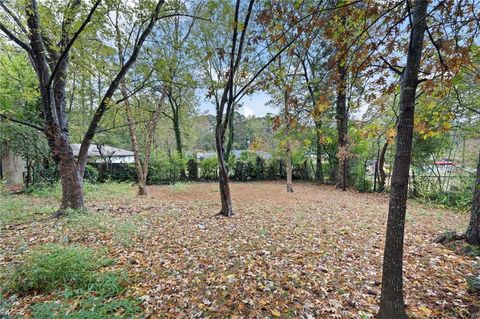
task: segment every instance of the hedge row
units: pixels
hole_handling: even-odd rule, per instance
[[[217,180],[218,176],[218,161],[216,157],[207,158],[199,161],[192,159],[185,160],[177,157],[152,160],[149,166],[147,181],[148,184],[162,184],[172,182],[189,180],[193,181],[198,180]],[[285,164],[283,160],[277,159],[270,159],[266,160],[259,156],[250,156],[238,159],[232,158],[227,162],[227,167],[230,179],[234,181],[265,180],[285,179],[286,175]],[[111,165],[107,168],[102,164],[97,164],[95,167],[91,166],[86,171],[87,178],[91,181],[103,181],[107,180],[126,181],[136,181],[136,173],[134,164],[124,165]],[[310,164],[302,163],[302,165],[294,165],[293,172],[294,179],[311,179],[315,176]]]

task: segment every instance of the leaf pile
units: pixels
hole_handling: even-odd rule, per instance
[[[381,270],[388,197],[381,195],[337,191],[332,187],[307,184],[295,185],[295,194],[286,194],[283,183],[233,183],[232,188],[235,216],[229,219],[217,216],[219,199],[218,186],[213,183],[201,184],[186,184],[181,187],[151,186],[146,197],[122,197],[90,203],[88,214],[68,217],[62,219],[33,222],[25,226],[7,228],[0,241],[2,252],[0,266],[5,267],[19,259],[25,250],[41,243],[72,243],[95,247],[106,247],[109,255],[118,261],[114,267],[128,270],[132,281],[124,295],[142,300],[145,314],[152,317],[181,318],[371,318],[377,312],[380,292]],[[407,218],[405,246],[405,288],[408,311],[417,318],[473,318],[480,311],[477,296],[468,294],[466,277],[478,275],[477,259],[458,255],[441,245],[431,243],[434,237],[447,229],[462,231],[468,219],[467,215],[410,203]],[[51,298],[47,295],[21,297],[9,311],[11,315],[29,315],[29,305]]]

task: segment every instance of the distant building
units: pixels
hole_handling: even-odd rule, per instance
[[[197,160],[202,160],[206,158],[214,157],[218,156],[216,152],[198,152],[196,156]],[[272,158],[272,155],[264,151],[252,151],[254,152],[259,156],[264,159],[267,160]],[[239,159],[242,153],[249,151],[247,150],[233,150],[232,149],[231,154],[235,156],[236,159]]]
[[[87,159],[87,163],[103,163],[107,161],[112,164],[123,164],[134,163],[134,153],[131,151],[113,147],[112,146],[104,145],[91,144],[88,150]],[[70,144],[74,155],[77,159],[81,144]]]

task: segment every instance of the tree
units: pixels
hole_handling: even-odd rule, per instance
[[[423,44],[426,27],[426,17],[428,1],[424,0],[413,0],[412,5],[410,40],[408,48],[406,65],[403,71],[400,92],[398,127],[395,155],[392,176],[392,181],[388,213],[387,230],[384,253],[380,309],[377,317],[384,319],[408,318],[405,312],[405,307],[403,293],[403,244],[409,173],[413,135],[413,131],[416,91],[419,81],[418,77],[423,48]]]
[[[480,154],[479,154],[477,167],[475,184],[472,202],[471,211],[470,221],[466,233],[466,240],[469,244],[474,245],[480,245]]]
[[[190,5],[192,6],[192,14],[185,14],[187,18],[181,14],[176,15],[172,14],[165,19],[167,23],[161,25],[153,40],[153,46],[149,51],[150,58],[154,60],[154,75],[157,80],[163,83],[168,108],[164,108],[162,114],[171,121],[175,137],[175,144],[176,150],[180,157],[183,157],[182,121],[194,109],[196,82],[193,77],[193,70],[195,66],[195,60],[191,57],[196,51],[191,39],[196,19],[208,20],[195,15],[200,9],[201,5],[187,4],[182,1],[175,1],[170,4],[173,10],[180,12],[186,11]]]
[[[112,98],[122,80],[135,62],[144,43],[160,16],[160,10],[163,5],[163,0],[158,1],[153,7],[147,23],[142,22],[137,26],[138,34],[129,57],[114,77],[96,109],[95,113],[82,140],[77,163],[70,146],[68,130],[66,95],[67,78],[69,73],[69,55],[77,40],[91,22],[97,10],[100,6],[102,0],[97,0],[81,20],[76,21],[81,12],[81,1],[69,1],[65,6],[64,16],[59,20],[64,22],[59,26],[48,28],[42,25],[44,17],[43,11],[39,10],[39,5],[36,0],[30,0],[25,3],[24,15],[28,26],[23,25],[20,18],[3,3],[1,5],[4,11],[5,23],[0,21],[0,30],[12,41],[26,52],[37,75],[41,96],[42,112],[40,116],[44,125],[42,129],[46,136],[54,159],[58,166],[62,187],[62,199],[61,210],[66,208],[79,209],[84,209],[83,186],[83,176],[87,160],[88,150],[101,119],[112,103]],[[72,33],[74,26],[78,28]],[[59,41],[54,40],[58,35]],[[20,33],[14,32],[18,29]]]

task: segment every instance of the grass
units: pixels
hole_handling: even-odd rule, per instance
[[[49,292],[60,287],[86,288],[103,280],[96,275],[95,271],[111,263],[110,260],[100,257],[98,253],[91,249],[74,245],[66,246],[55,244],[46,244],[38,247],[27,253],[22,262],[14,268],[10,274],[6,284],[6,291],[10,293],[18,293],[23,294],[33,292]]]
[[[17,195],[9,195],[4,192],[0,191],[0,226],[17,223],[21,223],[29,221],[39,216],[46,216],[54,211],[54,207],[49,205],[44,204],[40,205],[32,205],[32,201],[27,198],[21,197]]]
[[[15,266],[4,279],[3,292],[7,295],[18,294],[22,295],[36,293],[53,293],[56,297],[56,301],[33,304],[30,308],[34,318],[64,318],[81,319],[131,318],[138,317],[142,311],[139,301],[129,298],[119,298],[124,292],[129,280],[127,275],[123,272],[101,271],[105,266],[111,265],[113,261],[103,256],[99,251],[74,245],[67,246],[55,244],[46,244],[38,247],[26,254],[21,263]],[[2,297],[0,301],[0,310],[8,310],[9,302]]]
[[[84,185],[85,200],[89,201],[106,200],[122,197],[122,198],[134,196],[135,192],[131,183],[114,182],[104,183],[91,183],[85,180]],[[31,186],[27,189],[27,193],[39,197],[61,199],[62,191],[60,183],[57,182],[53,184],[39,184]]]
[[[189,183],[185,183],[179,182],[180,183],[175,183],[171,185],[170,186],[170,190],[175,193],[180,193],[185,192],[190,190],[191,186]]]

